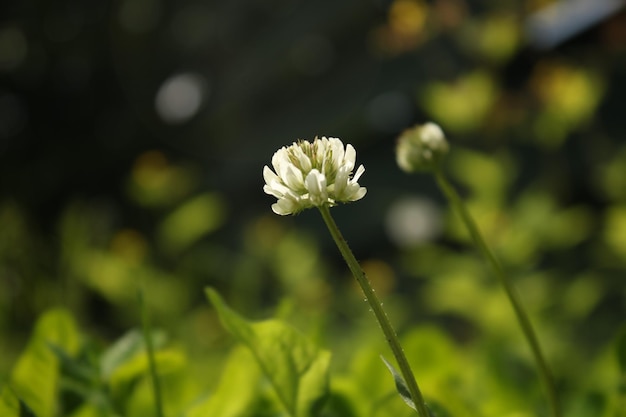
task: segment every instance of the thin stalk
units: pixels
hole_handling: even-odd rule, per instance
[[[140,290],[138,294],[142,318],[142,326],[144,341],[146,345],[150,375],[152,383],[153,392],[155,403],[156,417],[163,417],[164,415],[163,411],[162,398],[160,383],[157,372],[153,342],[151,334],[151,326],[148,308],[143,296],[143,292]]]
[[[323,206],[318,208],[338,248],[352,273],[359,284],[378,322],[395,357],[403,377],[406,383],[415,406],[420,417],[430,417],[422,395],[400,343],[398,337],[371,284],[342,235],[330,213],[329,207]]]
[[[561,412],[553,378],[543,354],[537,337],[530,320],[511,281],[509,280],[502,267],[487,245],[469,211],[454,188],[447,180],[441,170],[437,170],[435,174],[436,180],[441,189],[461,218],[475,243],[493,269],[496,276],[503,288],[515,313],[520,326],[532,352],[543,385],[546,392],[553,417],[561,417]]]

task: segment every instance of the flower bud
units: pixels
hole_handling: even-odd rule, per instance
[[[410,173],[420,171],[434,171],[440,166],[441,162],[450,149],[442,129],[436,123],[429,122],[422,125],[418,125],[402,132],[398,139],[396,150],[396,159],[397,163],[402,170]]]

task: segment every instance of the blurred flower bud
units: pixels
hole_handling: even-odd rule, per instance
[[[402,170],[410,173],[420,171],[434,171],[440,166],[441,162],[450,149],[442,129],[436,123],[429,122],[406,130],[400,134],[396,149],[396,159],[397,163]]]

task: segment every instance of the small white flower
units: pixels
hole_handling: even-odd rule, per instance
[[[295,142],[290,146],[279,149],[272,157],[273,172],[268,166],[264,166],[263,173],[265,184],[263,188],[264,192],[277,198],[277,202],[271,206],[275,214],[284,215],[294,214],[307,208],[318,206],[333,206],[339,203],[360,200],[366,193],[366,188],[359,185],[357,181],[365,171],[363,165],[359,166],[354,176],[350,178],[356,162],[356,152],[353,146],[349,144],[345,147],[341,140],[337,138],[316,137],[312,143],[305,140]]]
[[[438,168],[441,162],[450,149],[442,129],[436,123],[429,122],[425,124],[416,126],[403,132],[398,139],[396,151],[396,159],[397,163],[401,169],[407,172],[424,171],[432,171]]]

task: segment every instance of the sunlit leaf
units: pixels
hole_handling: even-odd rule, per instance
[[[149,367],[148,357],[145,352],[136,356],[126,362],[115,371],[111,376],[110,382],[114,389],[122,384],[133,380],[133,379],[148,373]],[[186,357],[182,352],[176,349],[168,349],[155,352],[154,358],[158,374],[164,374],[173,372],[182,368],[186,362]]]
[[[127,333],[104,352],[100,359],[100,367],[103,378],[107,379],[122,366],[141,354],[145,351],[145,343],[141,330],[133,329]],[[163,344],[165,340],[165,335],[161,332],[153,332],[153,339],[155,346],[159,346]]]
[[[288,413],[293,417],[304,417],[314,415],[325,399],[328,393],[328,368],[330,360],[330,353],[319,349],[315,346],[303,335],[284,323],[276,320],[270,320],[253,323],[249,322],[229,308],[215,291],[207,288],[206,294],[217,310],[223,325],[240,341],[250,348],[264,373],[274,388],[278,397]]]
[[[536,95],[543,103],[543,107],[533,124],[533,130],[538,144],[547,149],[560,147],[567,138],[569,133],[587,122],[594,114],[606,90],[605,82],[601,74],[581,67],[572,66],[558,62],[542,61],[536,65],[530,84]]]
[[[195,405],[186,413],[184,417],[200,417],[209,416],[232,417],[244,417],[253,415],[255,410],[255,404],[258,400],[259,394],[259,381],[261,377],[261,371],[249,349],[241,347],[235,349],[230,353],[219,384],[215,392],[211,394],[209,398]]]
[[[71,355],[77,352],[79,345],[79,335],[73,318],[64,310],[51,310],[44,314],[38,321],[32,336],[26,349],[19,358],[11,376],[11,385],[18,397],[39,417],[51,417],[55,415],[57,408],[57,392],[59,376],[59,361],[50,347],[51,343]]]
[[[474,28],[475,32],[473,37],[466,36],[466,42],[476,44],[467,46],[476,49],[486,57],[497,63],[506,62],[518,49],[520,38],[520,29],[517,23],[518,19],[516,14],[501,13],[487,16],[484,20],[478,21]]]
[[[621,373],[625,383],[626,383],[626,324],[622,329],[618,336],[616,346],[616,352],[619,365]]]
[[[226,216],[226,211],[223,200],[218,195],[206,193],[195,197],[180,206],[164,220],[160,227],[158,236],[160,244],[163,248],[169,252],[179,252],[195,242],[200,238],[218,228],[223,222]]]
[[[0,416],[7,417],[20,417],[20,406],[19,401],[12,391],[6,386],[3,386],[0,390]]]
[[[420,96],[420,100],[433,119],[443,125],[447,130],[458,133],[472,131],[479,127],[494,104],[498,93],[498,88],[492,75],[483,71],[476,71],[458,79],[453,83],[444,83],[440,82],[427,85],[424,91]]]
[[[108,408],[106,408],[101,405],[95,404],[86,403],[76,409],[69,417],[123,417]]]
[[[148,373],[149,365],[144,339],[142,333],[136,329],[128,332],[103,354],[100,361],[100,368],[103,379],[110,384],[112,390],[116,392],[129,383],[141,376]],[[153,331],[151,336],[155,347],[155,362],[159,374],[170,373],[181,369],[186,364],[186,356],[178,349],[172,348],[159,350],[159,347],[163,346],[166,340],[165,333],[158,331]]]
[[[127,186],[127,190],[131,198],[143,206],[152,207],[164,206],[178,201],[188,195],[194,187],[196,180],[194,173],[185,167],[173,165],[162,151],[152,150],[138,156],[133,167]],[[150,2],[145,2],[141,4],[144,11],[146,6]]]
[[[626,257],[626,204],[622,205],[615,205],[608,208],[606,215],[604,235],[606,242],[613,252],[621,257]]]

